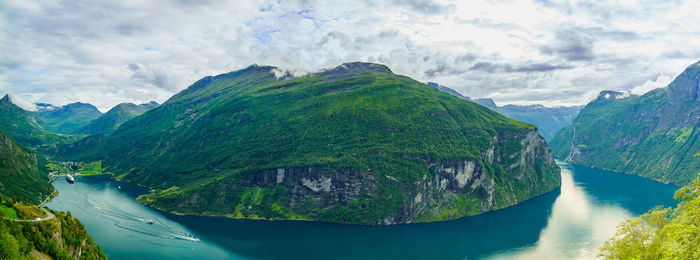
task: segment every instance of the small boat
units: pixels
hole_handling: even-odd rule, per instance
[[[195,237],[191,235],[183,235],[185,236],[181,236],[186,240],[198,242],[200,241],[200,239]]]
[[[69,183],[74,183],[75,179],[74,178],[71,174],[67,174],[65,177],[66,181]]]
[[[140,219],[141,221],[147,224],[154,224],[154,221],[150,219]]]

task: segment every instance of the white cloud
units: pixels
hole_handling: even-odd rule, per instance
[[[658,75],[676,75],[700,57],[700,52],[693,47],[700,45],[700,36],[692,29],[700,26],[699,5],[691,1],[676,3],[642,1],[638,4],[599,2],[591,4],[547,1],[444,1],[410,0],[384,1],[371,0],[347,2],[343,1],[102,1],[68,0],[49,2],[12,0],[0,2],[0,86],[22,98],[34,102],[47,102],[59,105],[76,101],[91,102],[103,110],[124,101],[139,103],[155,100],[161,102],[203,76],[223,73],[253,64],[272,65],[299,75],[353,61],[383,62],[394,71],[422,81],[435,81],[474,97],[491,97],[500,103],[563,105],[583,104],[605,89],[624,91],[642,88],[649,81],[663,84]]]
[[[666,87],[673,79],[674,78],[668,75],[662,75],[654,79],[650,79],[648,80],[643,84],[633,87],[630,91],[632,94],[641,95],[649,91],[654,89]]]

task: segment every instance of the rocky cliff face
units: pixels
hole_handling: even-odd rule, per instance
[[[383,187],[403,185],[400,195],[404,198],[397,206],[381,215],[359,222],[343,220],[337,222],[361,224],[383,225],[450,220],[507,207],[558,188],[561,182],[558,168],[544,140],[535,130],[517,134],[504,133],[493,137],[489,147],[478,160],[449,160],[415,159],[430,170],[427,174],[419,176],[419,179],[408,183],[386,173],[375,172],[371,168],[364,171],[354,171],[345,169],[338,171],[320,167],[279,168],[253,172],[238,180],[223,180],[209,185],[190,195],[188,200],[178,203],[173,211],[186,213],[200,205],[209,203],[206,199],[217,195],[222,199],[217,207],[220,211],[207,211],[211,215],[225,215],[231,217],[276,218],[264,213],[269,205],[244,199],[235,204],[227,204],[229,193],[234,189],[252,191],[246,197],[260,197],[256,200],[275,199],[274,193],[285,193],[284,199],[272,202],[288,208],[291,212],[277,212],[286,218],[328,221],[327,217],[312,213],[320,209],[333,209],[339,207],[351,207],[355,202],[371,200],[375,196],[383,196]],[[162,198],[154,203],[146,196],[141,199],[157,207],[169,201]],[[522,148],[509,152],[506,147],[514,143]]]
[[[700,62],[690,66],[665,88],[656,89],[639,96],[613,91],[602,91],[597,99],[588,104],[570,126],[561,130],[550,143],[556,157],[588,166],[614,171],[636,174],[662,181],[683,185],[696,178],[700,164],[700,160],[695,156],[700,150],[698,139],[700,135],[700,102],[697,95],[700,84]]]
[[[48,181],[48,176],[41,174],[38,169],[36,155],[18,144],[10,137],[0,130],[0,195],[8,197],[18,197],[33,203],[38,203],[43,200],[53,192],[53,188]]]
[[[347,63],[334,68],[300,77],[280,76],[279,70],[268,66],[251,66],[245,69],[202,79],[161,105],[123,124],[115,132],[90,137],[61,148],[70,161],[101,161],[125,180],[152,187],[154,192],[140,199],[144,202],[166,210],[192,214],[220,215],[238,218],[299,219],[358,224],[390,224],[453,219],[507,206],[551,190],[559,185],[558,170],[535,126],[508,118],[479,105],[450,95],[404,76],[397,75],[384,65],[367,63]]]

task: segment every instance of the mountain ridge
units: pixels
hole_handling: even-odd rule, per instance
[[[700,151],[698,139],[700,128],[700,103],[697,98],[696,91],[700,82],[700,69],[697,62],[687,68],[666,87],[652,90],[642,95],[630,95],[626,93],[611,91],[602,91],[598,97],[585,106],[572,125],[561,130],[550,143],[556,157],[591,167],[636,174],[661,181],[682,185],[686,184],[696,177],[700,164],[694,155]]]
[[[268,66],[250,66],[242,70],[202,78],[161,105],[123,124],[112,133],[87,137],[76,143],[61,147],[61,153],[66,159],[83,161],[100,160],[123,180],[150,186],[157,191],[139,198],[142,203],[177,213],[215,215],[239,218],[300,219],[357,224],[389,224],[423,222],[458,218],[508,206],[552,190],[560,185],[559,171],[545,143],[533,125],[506,118],[490,110],[443,93],[404,76],[396,75],[384,65],[364,63],[347,63],[331,69],[298,77],[281,76],[276,68]]]

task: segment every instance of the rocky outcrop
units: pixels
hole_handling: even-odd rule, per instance
[[[269,199],[267,193],[284,192],[283,205],[301,219],[326,221],[320,215],[311,213],[333,209],[339,206],[349,207],[354,204],[385,193],[384,189],[389,185],[401,183],[410,188],[402,189],[403,200],[394,210],[367,222],[338,221],[347,223],[381,225],[449,220],[507,207],[553,190],[560,186],[559,170],[544,140],[535,130],[517,134],[505,133],[493,137],[490,147],[477,159],[451,160],[415,159],[431,170],[417,180],[408,183],[388,173],[380,173],[369,169],[361,171],[347,170],[336,171],[321,167],[300,167],[278,168],[248,173],[237,184],[221,181],[192,195],[190,200],[179,204],[175,212],[182,212],[206,202],[206,198],[213,196],[209,192],[223,196],[222,201],[236,200],[227,197],[230,190],[254,189],[256,193],[242,197],[265,196],[260,200]],[[256,204],[244,199],[235,204],[221,205],[222,213],[209,212],[210,215],[225,215],[235,217],[252,217],[248,215],[225,214],[242,209],[256,216],[275,219],[261,213],[265,203]],[[519,145],[520,149],[510,153],[505,148],[510,145]]]

